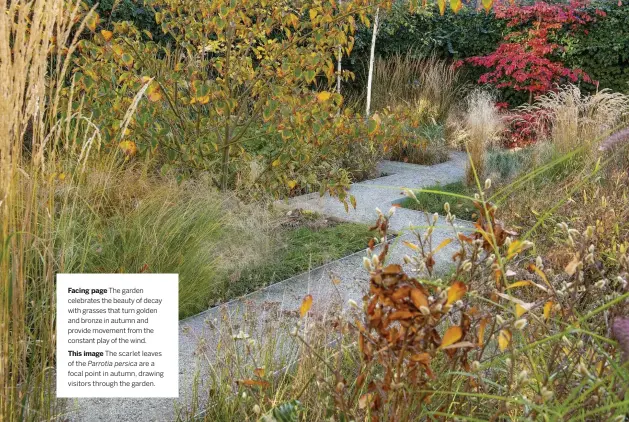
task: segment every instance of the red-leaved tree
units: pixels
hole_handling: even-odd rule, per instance
[[[570,69],[557,60],[557,54],[564,48],[555,41],[559,31],[575,32],[581,29],[583,25],[595,19],[584,8],[584,2],[574,1],[568,4],[551,4],[540,1],[532,5],[501,5],[496,8],[496,18],[506,20],[508,28],[513,29],[504,38],[502,42],[495,51],[488,55],[468,58],[466,62],[473,65],[486,67],[491,70],[479,77],[479,83],[493,84],[498,88],[510,88],[529,93],[529,102],[537,95],[551,91],[557,83],[568,82],[576,82],[580,79],[592,83],[590,76],[580,69]],[[596,14],[603,16],[604,12],[596,10]]]

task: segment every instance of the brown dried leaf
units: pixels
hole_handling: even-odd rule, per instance
[[[257,387],[261,387],[265,388],[271,386],[268,382],[260,380],[249,379],[245,379],[243,380],[238,380],[237,383],[245,386],[252,387],[256,386]]]
[[[411,300],[417,309],[418,309],[422,306],[424,306],[428,307],[428,300],[426,296],[420,289],[415,288],[410,291]]]
[[[415,314],[415,313],[408,311],[394,311],[389,317],[390,320],[393,321],[399,320],[408,319],[412,318]]]
[[[482,347],[484,343],[484,334],[486,327],[490,320],[489,318],[484,318],[480,321],[478,331],[478,345]]]

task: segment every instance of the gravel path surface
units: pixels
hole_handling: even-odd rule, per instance
[[[255,315],[259,329],[269,329],[269,324],[277,324],[280,319],[290,321],[305,295],[310,294],[314,297],[311,314],[324,315],[331,310],[346,306],[349,298],[360,303],[367,287],[368,274],[361,263],[366,251],[362,251],[216,307],[180,322],[179,350],[180,358],[180,399],[127,399],[75,399],[68,402],[68,413],[60,420],[93,422],[100,421],[122,422],[131,421],[176,421],[176,406],[181,407],[191,399],[193,380],[197,374],[201,374],[201,380],[213,364],[221,364],[213,359],[221,324],[228,323],[232,326],[242,324],[243,315],[251,313]],[[386,161],[382,162],[379,169],[386,176],[351,185],[351,193],[357,198],[357,208],[346,213],[343,205],[336,199],[327,196],[307,195],[282,202],[277,205],[290,209],[303,208],[343,220],[372,224],[376,219],[375,207],[387,212],[393,203],[402,199],[402,187],[416,188],[425,187],[438,183],[445,184],[461,180],[464,176],[467,157],[464,153],[452,152],[450,161],[432,166],[422,166]],[[398,208],[392,220],[391,229],[399,234],[391,243],[389,262],[401,263],[404,255],[409,253],[409,249],[401,242],[414,236],[408,230],[409,224],[422,225],[426,221],[424,213]],[[454,242],[436,254],[436,272],[448,271],[450,259],[455,247]],[[435,230],[433,237],[434,246],[454,234],[452,228],[443,226],[443,230]],[[458,222],[458,230],[465,231],[470,230],[470,223]],[[199,352],[199,341],[202,337],[205,345],[201,359]],[[209,321],[219,321],[212,329],[208,329]],[[330,281],[334,278],[341,282],[336,285]]]

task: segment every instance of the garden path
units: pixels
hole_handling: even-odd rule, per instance
[[[199,389],[208,388],[203,380],[212,370],[212,365],[220,364],[215,355],[221,327],[229,326],[237,331],[244,327],[250,327],[248,332],[259,341],[264,342],[269,329],[280,330],[279,324],[295,324],[295,310],[299,309],[303,297],[310,293],[313,297],[313,307],[308,315],[325,317],[327,313],[346,307],[349,299],[360,303],[365,292],[368,277],[362,261],[366,251],[361,251],[354,254],[257,291],[184,320],[180,321],[179,351],[180,361],[179,399],[131,399],[127,398],[105,399],[72,399],[67,405],[68,412],[62,420],[87,422],[106,421],[177,421],[176,407],[185,407],[192,397],[195,375],[200,381]],[[432,166],[424,166],[386,161],[379,164],[379,171],[386,176],[353,184],[349,192],[356,197],[358,207],[347,212],[338,200],[329,196],[305,195],[277,204],[288,209],[302,208],[347,221],[371,224],[376,220],[375,207],[387,212],[394,202],[404,199],[402,187],[418,188],[458,181],[465,177],[466,153],[452,152],[450,161]],[[422,225],[426,221],[423,212],[397,208],[391,223],[391,229],[399,234],[391,243],[389,260],[400,263],[409,250],[401,241],[414,236],[408,231],[409,224]],[[450,258],[455,248],[454,242],[441,250],[435,257],[437,271],[446,272],[450,266]],[[433,237],[434,246],[454,234],[450,226],[435,231]],[[469,229],[470,223],[458,222],[462,230]],[[334,278],[339,284],[331,283]]]

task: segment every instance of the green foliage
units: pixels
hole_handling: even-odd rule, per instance
[[[387,56],[393,53],[414,50],[426,54],[434,54],[443,59],[459,59],[489,52],[501,38],[504,27],[504,23],[495,20],[492,13],[478,12],[468,7],[462,9],[458,14],[447,13],[442,16],[437,11],[436,7],[410,14],[404,6],[400,5],[393,9],[392,13],[386,16],[378,36],[377,50],[382,56]],[[356,51],[357,53],[370,31],[366,29],[358,33]]]
[[[314,2],[306,2],[291,13],[284,13],[282,4],[274,4],[270,10],[266,2],[254,0],[233,5],[220,1],[178,7],[167,0],[150,2],[158,12],[155,17],[162,30],[174,39],[174,48],[154,42],[151,34],[128,23],[114,23],[112,32],[98,30],[91,40],[83,40],[75,64],[75,89],[85,94],[85,100],[109,147],[120,146],[130,159],[135,155],[151,160],[165,172],[173,171],[182,177],[199,171],[209,172],[220,189],[248,190],[248,196],[268,192],[278,197],[316,191],[335,195],[348,206],[353,201],[345,193],[350,180],[365,177],[372,173],[380,153],[380,140],[395,126],[391,118],[388,125],[381,125],[386,116],[365,120],[348,110],[341,110],[343,96],[330,91],[335,80],[334,53],[339,46],[349,53],[354,41],[352,34],[358,20],[366,18],[366,8],[341,10]],[[126,130],[124,139],[114,137],[129,109],[135,111],[134,118]],[[226,19],[238,22],[233,28],[225,28]],[[138,91],[148,98],[136,98]]]
[[[504,150],[502,149],[489,151],[487,157],[486,172],[492,179],[497,175],[501,181],[505,181],[516,176],[524,170],[527,169],[529,164],[531,164],[532,148],[525,148],[527,149],[513,150]]]
[[[605,17],[597,16],[596,22],[586,25],[587,34],[575,37],[570,37],[565,40],[567,47],[564,56],[565,62],[573,67],[580,67],[594,79],[600,82],[600,89],[607,88],[619,92],[629,93],[629,9],[625,6],[619,7],[609,3],[595,6],[605,12]]]
[[[411,198],[406,198],[400,202],[401,207],[416,210],[442,214],[444,213],[444,205],[446,202],[450,204],[450,210],[452,214],[461,219],[468,220],[473,220],[476,212],[471,200],[467,198],[473,196],[474,190],[465,185],[463,182],[455,182],[441,186],[440,184],[421,189],[435,192],[424,192],[420,190],[416,194],[417,199]],[[465,198],[454,196],[452,195],[459,195],[467,197]]]
[[[262,417],[261,422],[297,422],[299,419],[299,415],[301,408],[301,403],[297,400],[293,400],[281,404],[274,408],[267,414]]]
[[[99,1],[91,0],[84,1],[90,8],[97,4],[96,12],[100,15],[101,22],[109,29],[113,27],[113,23],[118,22],[129,21],[140,30],[148,30],[157,40],[165,42],[168,40],[161,31],[158,24],[155,21],[155,14],[154,10],[147,6],[143,0],[103,0]]]
[[[226,220],[224,213],[224,204],[215,192],[187,187],[182,189],[162,188],[140,203],[138,209],[126,214],[117,214],[106,220],[96,233],[92,233],[94,240],[85,254],[84,272],[102,272],[107,273],[128,272],[179,273],[179,310],[181,318],[206,310],[215,294],[214,284],[210,280],[215,280],[221,265],[217,260],[216,241],[227,237]],[[167,195],[168,201],[163,200]]]

